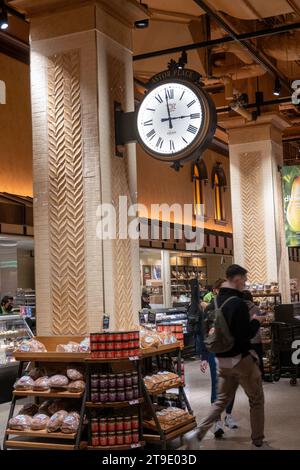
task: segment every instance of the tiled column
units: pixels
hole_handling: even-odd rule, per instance
[[[290,301],[288,251],[285,245],[280,168],[283,164],[282,131],[287,125],[286,121],[274,114],[267,114],[253,122],[246,124],[238,118],[226,123],[229,139],[232,210],[234,249],[234,256],[235,262],[244,266],[248,269],[250,282],[264,283],[273,281],[278,282],[285,302]]]
[[[129,240],[100,240],[95,236],[99,218],[96,214],[99,204],[113,202],[117,209],[119,195],[128,196],[128,205],[136,199],[135,146],[128,146],[125,158],[115,157],[114,128],[114,101],[119,101],[127,112],[134,110],[131,40],[131,27],[140,14],[140,7],[132,3],[115,0],[87,1],[73,0],[69,2],[57,0],[16,0],[16,4],[27,10],[31,23],[31,79],[33,135],[35,257],[36,265],[37,325],[39,335],[74,335],[85,334],[100,328],[103,312],[110,314],[112,328],[128,328],[137,323],[140,295],[138,242]]]

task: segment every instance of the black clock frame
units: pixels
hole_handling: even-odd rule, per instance
[[[138,130],[137,122],[139,109],[142,103],[140,103],[136,111],[135,130],[138,142],[145,151],[147,153],[155,159],[169,163],[180,162],[185,162],[197,158],[202,151],[206,148],[214,136],[217,123],[217,116],[215,106],[209,94],[198,85],[186,79],[176,78],[171,77],[167,79],[159,81],[147,91],[145,97],[159,86],[172,84],[173,83],[179,83],[191,89],[195,93],[199,100],[202,110],[203,120],[203,124],[195,139],[183,150],[168,155],[157,152],[149,148],[140,137]]]

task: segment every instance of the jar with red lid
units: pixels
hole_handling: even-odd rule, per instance
[[[105,351],[105,357],[109,359],[113,359],[115,356],[115,352],[114,350],[112,351]]]
[[[130,340],[134,340],[134,331],[130,331],[128,335],[128,339]]]
[[[108,401],[111,402],[115,402],[116,400],[116,389],[114,388],[110,389],[109,388],[108,395]]]
[[[135,356],[133,357],[139,356],[139,351],[140,353],[139,349],[134,349],[132,350],[131,351],[131,356]]]
[[[91,401],[94,403],[99,402],[99,394],[98,389],[91,389]]]
[[[120,341],[117,342],[113,343],[112,343],[114,347],[115,350],[117,351],[122,349],[123,345],[124,344]]]
[[[108,433],[113,432],[117,431],[116,430],[116,419],[111,417],[107,419],[107,427]]]
[[[139,390],[138,386],[133,386],[132,391],[133,389],[133,399],[138,399],[139,397]]]
[[[124,443],[124,435],[123,431],[120,431],[116,433],[116,444],[119,445],[123,445]]]
[[[98,342],[103,343],[106,341],[106,334],[104,333],[100,333],[98,336]]]
[[[100,434],[99,439],[99,445],[102,446],[107,446],[108,444],[108,437],[107,433],[102,433],[104,434]]]
[[[124,428],[123,417],[117,417],[116,420],[116,430],[117,432],[122,431],[123,433]]]
[[[99,433],[93,433],[91,438],[92,444],[92,446],[99,446]]]
[[[91,388],[92,389],[97,389],[99,386],[99,375],[97,374],[91,374],[90,378]]]
[[[123,351],[121,350],[116,350],[115,353],[115,358],[122,358],[123,356]]]
[[[129,352],[128,349],[122,349],[121,352],[122,352],[122,356],[123,358],[127,358],[129,356]]]
[[[128,347],[129,349],[133,349],[134,347],[134,340],[129,340],[128,343]]]
[[[126,431],[131,431],[131,416],[127,417],[124,417],[123,422],[125,432]]]
[[[108,387],[111,388],[116,388],[116,375],[114,374],[109,374],[108,377]]]
[[[125,390],[125,398],[128,402],[129,401],[133,400],[134,396],[133,388],[131,387],[126,387]]]
[[[118,388],[116,392],[116,400],[117,402],[121,402],[125,401],[125,389],[123,388]]]
[[[116,436],[115,432],[109,432],[108,434],[107,445],[110,446],[115,446],[116,444]]]
[[[128,342],[129,338],[129,333],[127,332],[122,332],[122,341],[124,341]]]
[[[108,427],[107,418],[100,418],[99,421],[99,430],[100,434],[105,433],[107,433]]]
[[[99,379],[99,383],[100,389],[107,389],[108,387],[108,378],[107,374],[100,374]]]
[[[134,339],[133,344],[134,349],[139,348],[140,344],[139,346],[139,340],[135,340]]]
[[[133,386],[138,385],[138,373],[136,372],[132,372],[132,384],[135,385]]]
[[[128,342],[129,344],[128,340],[124,340],[123,342],[122,340],[122,349],[128,349]]]
[[[115,347],[115,343],[111,342],[107,342],[106,344],[106,348],[104,348],[108,351],[112,351],[116,349]]]
[[[122,333],[120,332],[116,332],[115,335],[114,340],[117,342],[122,341]]]
[[[98,418],[92,418],[91,421],[91,430],[92,434],[97,433],[99,429],[98,424]]]
[[[133,431],[132,434],[132,443],[137,444],[139,441],[139,432],[137,431]]]
[[[129,429],[129,431],[125,431],[124,434],[124,444],[128,445],[132,443],[132,433]]]
[[[124,379],[125,385],[125,387],[131,387],[132,385],[132,374],[130,373],[125,373]]]
[[[104,336],[106,336],[105,341],[108,342],[113,342],[114,340],[114,334],[112,333],[108,333]]]
[[[135,430],[139,428],[139,420],[137,415],[135,415],[131,417],[131,426],[132,430]]]
[[[108,392],[106,389],[101,389],[99,395],[99,402],[104,403],[109,401]]]
[[[135,340],[139,340],[139,331],[135,331],[134,334],[134,338]]]

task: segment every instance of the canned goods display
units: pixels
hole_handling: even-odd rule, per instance
[[[133,331],[125,332],[120,331],[116,332],[110,332],[92,333],[90,334],[91,350],[91,358],[105,358],[112,359],[116,358],[125,357],[135,356],[139,354],[139,331]],[[121,355],[117,352],[122,351]],[[102,353],[99,356],[98,353]]]
[[[130,416],[111,416],[107,417],[103,416],[91,419],[91,442],[92,446],[112,447],[118,445],[126,445],[137,444],[139,441],[139,419],[138,415],[134,415]]]
[[[90,379],[91,387],[90,398],[92,402],[96,403],[117,402],[130,401],[139,398],[139,391],[138,382],[138,375],[136,371],[113,374],[91,374]],[[97,385],[97,388],[91,385]]]
[[[108,433],[107,444],[108,446],[112,446],[116,445],[116,436],[115,432],[110,432]]]

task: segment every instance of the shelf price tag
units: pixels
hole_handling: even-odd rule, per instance
[[[139,404],[139,400],[137,399],[135,399],[128,402],[130,403],[128,404],[132,405]]]
[[[131,356],[127,358],[131,361],[134,361],[139,359],[139,356]]]
[[[131,444],[131,448],[137,448],[141,447],[141,443],[134,443],[136,444]]]

